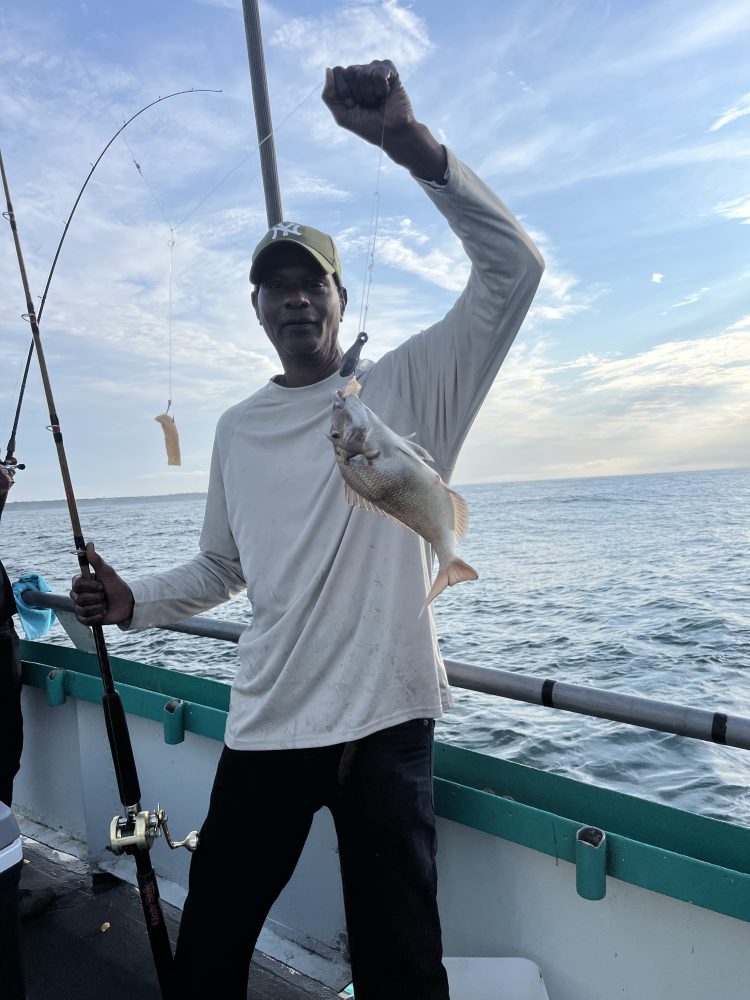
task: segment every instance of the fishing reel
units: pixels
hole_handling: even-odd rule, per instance
[[[145,810],[138,812],[128,809],[126,816],[118,815],[112,819],[110,827],[110,848],[115,855],[127,853],[132,855],[136,851],[149,851],[157,838],[163,835],[166,842],[171,849],[185,847],[191,854],[198,846],[199,836],[197,831],[191,831],[183,840],[174,841],[169,832],[166,812],[158,803],[154,811]]]
[[[17,471],[26,469],[25,464],[20,464],[13,458],[7,458],[0,462],[0,464],[10,477],[12,480]]]

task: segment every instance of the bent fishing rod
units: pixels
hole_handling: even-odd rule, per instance
[[[104,691],[102,700],[108,737],[123,813],[113,819],[110,828],[110,845],[115,853],[128,853],[134,855],[137,872],[137,881],[162,999],[174,1000],[172,981],[172,955],[155,874],[149,852],[156,838],[163,834],[170,847],[184,846],[191,851],[197,846],[197,834],[193,832],[181,842],[172,842],[166,823],[166,813],[158,805],[153,812],[141,809],[141,793],[131,740],[123,705],[115,686],[102,626],[93,626],[92,630]],[[35,310],[30,290],[1,150],[0,169],[7,208],[3,214],[10,224],[25,296],[28,319],[39,364],[50,421],[49,427],[55,442],[81,575],[87,580],[92,579],[65,450],[60,423],[55,404]]]
[[[190,88],[159,97],[141,108],[121,125],[108,141],[93,164],[82,185],[65,223],[51,266],[43,292],[39,308],[36,313],[37,323],[41,321],[49,289],[62,248],[75,212],[93,174],[109,149],[121,133],[139,116],[156,105],[177,96],[195,93],[221,93],[221,90],[205,88]],[[12,430],[6,448],[6,454],[2,463],[13,476],[16,470],[25,469],[24,465],[19,465],[15,459],[16,435],[29,371],[34,348],[33,337],[26,358]],[[8,494],[0,499],[0,518],[3,511]]]

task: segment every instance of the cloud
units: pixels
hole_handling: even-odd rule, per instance
[[[493,176],[524,171],[541,163],[547,163],[554,157],[556,161],[568,151],[571,145],[577,149],[585,140],[579,135],[571,136],[569,128],[562,125],[552,125],[545,128],[535,127],[532,134],[514,142],[500,145],[481,161],[477,169],[481,176]]]
[[[728,109],[709,127],[708,131],[714,132],[740,118],[745,116],[750,115],[750,93],[743,96],[737,104]]]
[[[658,272],[654,272],[651,277],[651,281],[654,283],[659,284],[663,281],[664,275]]]
[[[375,270],[384,265],[412,274],[449,292],[460,293],[466,285],[470,271],[470,265],[457,238],[451,234],[445,234],[436,247],[434,237],[428,232],[418,229],[408,217],[382,219],[378,232],[375,251]],[[529,230],[530,235],[545,257],[546,266],[541,283],[525,322],[525,330],[529,330],[539,321],[556,321],[566,319],[589,308],[604,291],[600,288],[582,288],[577,277],[560,266],[547,236],[542,232]],[[369,238],[359,230],[351,227],[336,234],[337,244],[348,253],[366,253]]]
[[[526,319],[524,328],[527,332],[539,321],[557,321],[566,319],[590,308],[595,301],[604,293],[605,289],[600,287],[582,288],[579,278],[559,263],[556,251],[546,234],[531,227],[527,227],[530,236],[541,252],[546,264],[540,285]]]
[[[750,313],[736,322],[732,324],[728,327],[728,331],[742,330],[746,330],[750,333]]]
[[[633,17],[630,22],[634,34],[629,39],[625,32],[615,36],[621,54],[613,59],[606,68],[607,72],[632,74],[665,65],[723,45],[750,29],[750,10],[744,0],[739,2],[705,5],[691,8],[688,4],[676,6],[666,3],[642,6],[640,17]]]
[[[302,170],[287,171],[285,178],[284,193],[285,197],[291,197],[297,195],[303,195],[308,198],[318,198],[339,201],[350,201],[353,197],[352,192],[339,187],[331,181]]]
[[[383,218],[379,225],[375,249],[375,270],[384,265],[412,274],[447,291],[456,292],[462,291],[469,276],[470,266],[458,240],[451,234],[444,235],[440,245],[436,246],[429,233],[417,229],[408,217]],[[357,228],[351,227],[336,234],[337,244],[348,253],[367,253],[369,235]],[[428,244],[430,249],[421,249]]]
[[[715,211],[726,218],[731,219],[739,219],[742,224],[750,224],[750,196],[743,196],[721,203],[715,206]]]
[[[621,474],[678,469],[744,466],[750,462],[747,428],[750,422],[750,318],[748,314],[716,336],[667,342],[628,356],[601,356],[589,352],[569,363],[555,360],[552,340],[522,341],[514,345],[478,417],[459,461],[455,478],[456,483],[509,479]]]
[[[670,392],[688,387],[701,391],[711,388],[726,388],[747,389],[750,396],[750,317],[746,317],[718,336],[667,342],[630,357],[611,358],[589,355],[581,360],[581,376],[587,384],[587,391],[599,393],[616,391],[634,398],[642,398],[645,392],[652,400],[658,391],[657,404],[668,406]]]
[[[378,240],[376,261],[379,257],[392,267],[411,273],[446,290],[460,292],[465,286],[470,268],[462,252],[452,252],[436,248],[420,254],[403,240],[392,236],[386,236]]]
[[[710,286],[704,286],[696,292],[688,294],[684,299],[669,306],[661,313],[664,315],[674,309],[683,307],[694,304],[702,297],[704,293],[710,290]]]
[[[270,45],[298,55],[304,68],[320,71],[327,67],[370,62],[373,52],[387,52],[402,73],[408,74],[416,68],[433,49],[426,22],[396,0],[383,0],[383,2],[363,4],[346,4],[332,13],[325,13],[317,18],[295,18],[282,25],[271,35]]]

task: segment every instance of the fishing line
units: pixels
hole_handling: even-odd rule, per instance
[[[231,109],[231,105],[227,94],[225,92],[223,95],[228,116],[231,120],[240,145],[245,147],[248,151],[250,157],[254,151],[252,141],[247,134],[243,137],[236,119]],[[254,165],[250,164],[250,170],[254,182],[262,191],[262,181],[257,172]]]
[[[339,368],[340,377],[348,377],[355,373],[363,346],[369,339],[365,329],[369,304],[369,299],[372,282],[379,216],[380,183],[385,131],[385,116],[384,114],[376,179],[376,189],[373,195],[373,201],[371,211],[365,274],[363,282],[362,297],[359,320],[359,331],[353,344],[343,355]]]
[[[142,169],[140,163],[136,161],[135,156],[127,140],[122,138],[131,154],[134,166],[143,180],[162,214],[168,227],[173,231],[172,225],[162,204],[148,180]]]
[[[176,426],[174,413],[170,413],[173,403],[172,369],[173,355],[173,282],[174,264],[175,230],[154,190],[151,186],[140,165],[136,160],[128,143],[126,143],[131,153],[135,167],[142,178],[161,212],[170,230],[170,239],[166,242],[169,249],[168,310],[167,324],[168,328],[168,362],[167,366],[168,400],[165,411],[154,418],[162,427],[165,437],[168,466],[181,466],[181,459],[179,437]]]
[[[167,457],[167,464],[171,466],[181,466],[181,459],[179,437],[174,416],[170,411],[173,399],[172,384],[172,310],[173,272],[174,230],[170,225],[170,239],[168,243],[170,253],[169,270],[168,338],[168,378],[169,396],[166,410],[154,418],[162,427],[164,434]]]
[[[98,85],[96,79],[91,73],[88,68],[78,55],[73,54],[82,72],[88,79],[90,85],[96,92],[102,105],[104,106],[112,121],[116,126],[118,121],[111,104]],[[163,206],[147,178],[143,173],[140,163],[136,160],[135,152],[124,134],[122,140],[130,154],[133,164],[143,180],[156,204],[170,229],[171,225]]]
[[[182,465],[179,445],[179,437],[176,426],[174,414],[170,414],[173,400],[172,379],[172,344],[173,282],[174,228],[162,203],[143,170],[132,147],[123,134],[123,141],[130,155],[133,165],[144,183],[170,231],[169,248],[169,292],[168,315],[168,400],[166,410],[154,418],[162,427],[164,434],[168,465]],[[83,63],[79,59],[79,64],[84,72],[88,76],[102,103],[106,108],[112,119],[116,123],[116,118],[108,101],[103,94]]]
[[[0,423],[0,438],[4,437],[9,421],[10,414],[17,404],[17,400],[20,393],[25,373],[22,369],[22,362],[20,358],[18,360],[16,375],[13,382],[13,391],[9,393],[2,420]]]
[[[175,230],[162,204],[144,173],[129,144],[124,141],[131,154],[133,164],[146,185],[170,230],[170,239],[166,242],[169,249],[168,310],[167,324],[168,328],[168,362],[167,366],[168,400],[165,411],[154,418],[161,426],[164,434],[167,455],[167,465],[172,466],[181,466],[181,457],[179,439],[174,413],[170,413],[173,403],[172,371],[173,349],[173,287]]]
[[[380,145],[376,178],[376,187],[373,198],[370,221],[370,231],[368,237],[368,246],[365,275],[359,321],[359,330],[365,333],[370,292],[372,282],[379,217],[380,183],[381,176],[385,131],[385,114],[383,120],[383,128]]]
[[[225,92],[223,95],[227,113],[231,120],[236,134],[238,138],[240,145],[245,147],[251,155],[253,151],[252,142],[247,136],[243,137],[238,124],[232,112],[228,97]]]
[[[174,237],[174,231],[171,227],[171,237],[168,243],[170,251],[169,274],[169,297],[168,320],[168,346],[169,350],[168,359],[168,382],[169,392],[168,403],[166,413],[168,414],[172,404],[172,305],[173,301],[172,297],[173,287],[173,254],[175,242]]]
[[[205,197],[201,199],[195,207],[175,226],[175,230],[179,229],[185,222],[195,214],[198,210],[239,168],[259,151],[262,145],[276,135],[290,118],[307,103],[312,96],[319,91],[321,85],[317,83],[304,99],[290,111],[275,128],[256,145],[251,150],[246,156],[235,165],[215,187],[211,189]]]

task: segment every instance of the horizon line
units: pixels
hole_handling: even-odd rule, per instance
[[[463,488],[473,486],[574,481],[596,479],[629,478],[651,476],[750,471],[750,466],[739,465],[737,466],[725,466],[663,470],[655,472],[605,473],[575,476],[571,475],[553,476],[542,478],[497,478],[458,483],[451,483],[451,488]],[[167,493],[80,497],[75,499],[77,503],[84,503],[125,500],[166,500],[181,497],[190,497],[207,496],[207,490],[200,491],[183,491]],[[36,504],[67,504],[65,497],[48,499],[8,501],[5,508]]]

